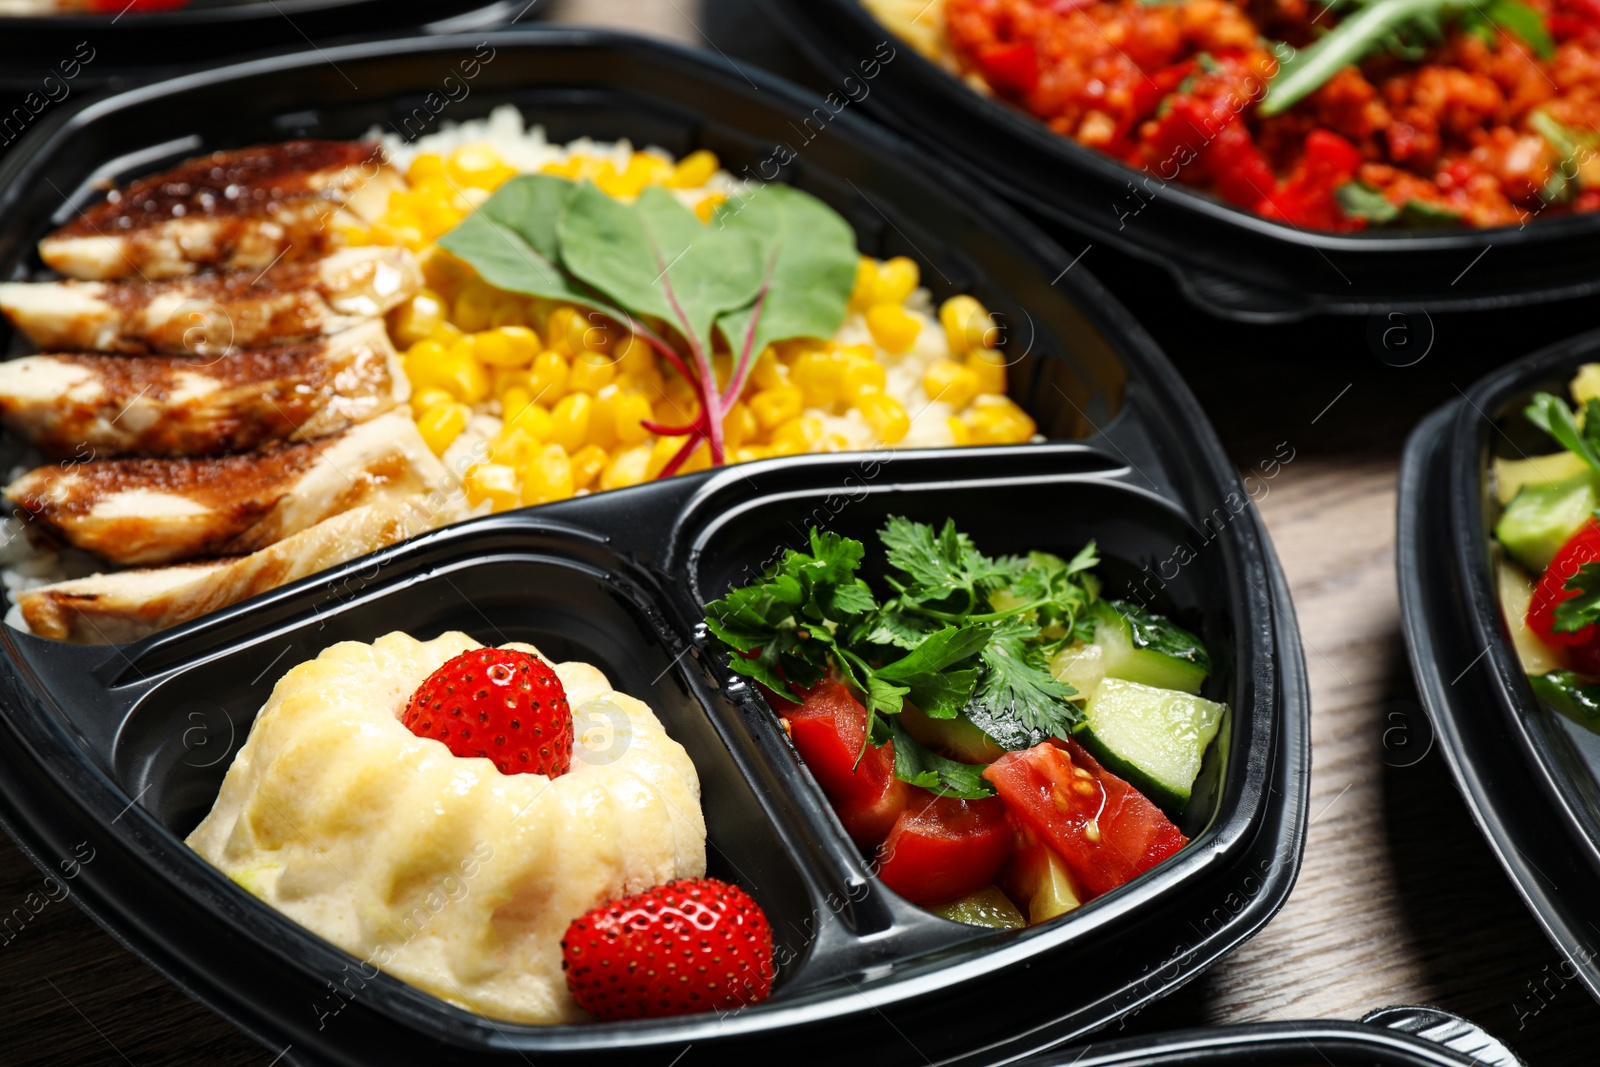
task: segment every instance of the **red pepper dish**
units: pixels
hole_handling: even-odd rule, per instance
[[[1344,0],[1326,5],[1315,0],[1107,0],[943,0],[950,62],[1061,133],[1144,171],[1147,187],[1181,181],[1270,219],[1300,228],[1350,232],[1374,226],[1520,225],[1536,217],[1600,209],[1600,0]]]

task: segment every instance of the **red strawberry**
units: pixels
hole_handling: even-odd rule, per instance
[[[489,757],[503,774],[540,773],[553,778],[569,771],[573,747],[573,720],[564,688],[552,668],[533,655],[509,649],[484,648],[463,652],[440,667],[416,690],[400,719],[416,736],[440,740],[458,757]]]
[[[711,879],[680,879],[598,907],[571,923],[562,941],[563,968],[570,991],[581,1008],[603,1021],[666,1016],[721,1009],[734,1010],[766,999],[774,976],[771,926],[759,906],[741,888]]]

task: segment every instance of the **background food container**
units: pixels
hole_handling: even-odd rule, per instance
[[[1453,774],[1479,826],[1533,914],[1560,951],[1563,976],[1577,977],[1600,998],[1600,953],[1596,953],[1593,902],[1600,894],[1600,737],[1543,706],[1535,696],[1510,641],[1496,591],[1491,539],[1497,508],[1487,489],[1492,457],[1548,454],[1560,448],[1521,414],[1536,390],[1563,396],[1577,366],[1600,359],[1600,332],[1591,332],[1526,357],[1481,380],[1419,425],[1407,444],[1400,480],[1398,566],[1403,623],[1417,685]]]
[[[768,9],[843,97],[862,84],[864,61],[880,69],[859,101],[862,108],[1068,237],[1069,247],[1103,243],[1172,274],[1189,300],[1207,312],[1245,321],[1269,322],[1302,319],[1321,313],[1364,315],[1392,310],[1485,310],[1583,296],[1600,290],[1600,216],[1572,216],[1533,221],[1521,228],[1424,230],[1331,234],[1277,224],[1174,181],[1169,184],[1055,133],[1023,111],[972,89],[900,41],[856,0],[767,0]]]
[[[813,103],[778,81],[673,47],[610,34],[552,31],[375,43],[246,63],[130,91],[65,116],[0,164],[0,278],[36,270],[34,242],[95,194],[92,179],[145,173],[197,152],[295,136],[350,137],[412,117],[422,98],[469,56],[481,60],[470,96],[439,117],[466,120],[513,101],[555,139],[626,137],[678,153],[709,147],[733,173],[788,181],[828,201],[854,224],[864,252],[916,257],[937,298],[970,291],[1003,318],[1012,393],[1054,441],[1002,448],[843,454],[765,461],[477,520],[426,535],[125,648],[72,648],[0,631],[0,806],[8,829],[36,858],[64,854],[87,837],[98,856],[74,881],[74,898],[177,983],[272,1047],[314,1064],[427,1056],[438,1063],[541,1063],[675,1055],[692,1043],[699,1061],[806,1052],[849,1063],[902,1056],[903,1030],[954,1061],[993,1062],[1065,1042],[1178,986],[1262,926],[1290,891],[1304,838],[1308,711],[1303,664],[1286,588],[1248,496],[1187,390],[1138,326],[1084,272],[1058,278],[1062,251],[959,179],[852,115],[841,115],[800,151],[790,144]],[[338,639],[368,640],[398,627],[423,638],[456,627],[492,643],[521,640],[602,666],[619,688],[647,699],[695,760],[704,788],[712,874],[744,884],[773,918],[784,965],[772,1001],[742,1013],[602,1026],[525,1027],[483,1020],[379,974],[350,999],[330,1000],[327,986],[359,963],[261,904],[193,855],[180,841],[214,800],[222,775],[277,676]],[[925,521],[951,517],[989,551],[1062,550],[1098,538],[1110,595],[1140,594],[1202,636],[1220,664],[1207,692],[1232,708],[1181,824],[1194,842],[1167,864],[1057,923],[1013,933],[953,925],[905,902],[873,880],[763,700],[728,673],[703,636],[704,604],[814,523],[860,538],[893,512]]]

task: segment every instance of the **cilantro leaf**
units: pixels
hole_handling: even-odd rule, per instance
[[[994,795],[995,789],[982,775],[983,767],[963,763],[943,757],[929,750],[914,738],[899,722],[891,723],[892,740],[895,746],[895,777],[939,795],[967,799],[979,799]]]
[[[1580,430],[1572,412],[1564,400],[1549,393],[1535,393],[1524,413],[1527,419],[1548,434],[1561,445],[1581,458],[1597,471],[1600,471],[1600,452],[1595,443],[1595,436],[1600,434],[1600,402],[1591,399],[1586,409],[1584,429]]]
[[[1554,632],[1571,633],[1600,621],[1600,563],[1582,564],[1578,570],[1563,586],[1564,590],[1578,592],[1577,596],[1562,601],[1554,610],[1554,620],[1551,628]]]
[[[872,645],[884,645],[907,649],[915,649],[930,634],[940,629],[942,624],[925,616],[904,610],[896,600],[886,604],[855,639]]]
[[[957,531],[953,520],[948,520],[937,535],[931,525],[916,523],[902,517],[891,516],[878,536],[886,547],[889,564],[904,573],[908,581],[902,585],[905,598],[915,602],[936,603],[963,592],[975,598],[976,591],[999,587],[1009,576],[1007,569],[977,551],[970,539]]]
[[[1008,620],[997,625],[990,642],[980,655],[986,670],[978,686],[976,701],[986,707],[991,718],[1003,716],[1013,717],[1031,732],[1043,732],[1048,736],[1069,737],[1072,729],[1082,721],[1082,711],[1069,702],[1077,693],[1073,687],[1056,679],[1050,672],[1048,661],[1039,645],[1029,639],[1039,636],[1036,628],[1018,620]]]
[[[977,655],[989,642],[992,630],[980,624],[960,627],[948,626],[929,636],[916,648],[900,659],[876,669],[878,678],[907,685],[912,703],[932,718],[953,719],[968,703],[977,684],[978,674],[977,668],[955,669],[956,665]]]

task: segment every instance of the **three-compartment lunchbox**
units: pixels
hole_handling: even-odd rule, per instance
[[[477,519],[435,531],[125,646],[63,646],[8,628],[0,634],[0,811],[11,835],[44,867],[87,840],[97,855],[73,883],[77,902],[147,962],[291,1062],[338,1064],[400,1058],[442,1063],[601,1062],[692,1053],[698,1062],[822,1054],[844,1063],[907,1059],[907,1034],[932,1063],[998,1063],[1067,1043],[1177,988],[1263,926],[1289,894],[1304,842],[1309,764],[1307,680],[1287,588],[1247,490],[1187,389],[1137,324],[1081,269],[1062,276],[1069,257],[986,193],[849,113],[801,149],[784,152],[811,102],[783,83],[667,45],[605,33],[550,31],[365,43],[190,74],[47,117],[0,166],[0,278],[36,276],[35,242],[113,181],[144,174],[203,151],[298,137],[352,138],[412,114],[437,81],[487,41],[496,54],[442,119],[476,118],[509,101],[559,139],[624,137],[677,154],[710,147],[737,173],[759,167],[829,203],[852,223],[863,252],[915,258],[938,296],[972,292],[1011,326],[1010,390],[1047,439],[1015,446],[861,452],[762,460]],[[771,918],[781,964],[770,1001],[738,1012],[621,1023],[532,1027],[475,1016],[381,973],[347,984],[356,959],[286,919],[214,870],[182,842],[216,798],[222,777],[279,674],[339,640],[370,640],[397,628],[423,638],[457,628],[491,644],[519,641],[603,667],[619,690],[645,698],[694,760],[703,786],[711,874],[747,889]],[[1179,823],[1192,842],[1166,864],[1057,921],[1018,932],[965,927],[908,903],[876,880],[763,699],[713,654],[703,623],[707,606],[814,524],[864,539],[892,513],[931,523],[953,518],[989,551],[1068,550],[1097,539],[1108,585],[1139,590],[1208,644],[1218,665],[1204,692],[1230,709]],[[1279,1062],[1298,1047],[1279,1032],[1240,1038],[1239,1062]],[[1453,1063],[1449,1054],[1380,1034],[1397,1063]],[[1310,1045],[1354,1053],[1374,1036],[1331,1030]],[[1084,1063],[1144,1063],[1158,1053],[1113,1049]],[[1180,1041],[1159,1062],[1189,1062]]]

